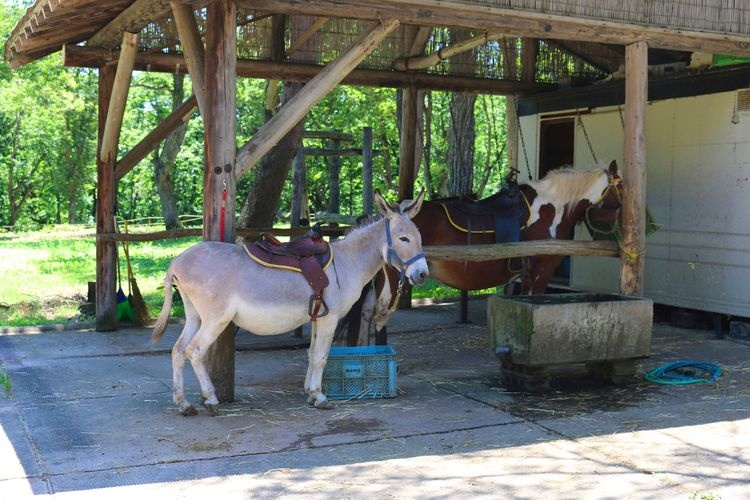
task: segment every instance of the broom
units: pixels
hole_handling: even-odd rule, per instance
[[[127,320],[132,322],[134,319],[133,311],[129,301],[122,289],[121,282],[121,276],[119,254],[119,250],[116,257],[118,285],[118,289],[116,293],[116,313],[117,321]]]
[[[133,322],[135,326],[140,327],[146,326],[151,321],[151,317],[149,313],[148,308],[138,286],[132,270],[129,254],[129,246],[126,240],[123,244],[127,264],[129,288],[130,293],[128,299],[133,309],[134,318]],[[125,234],[128,234],[127,225],[127,221],[125,221]]]

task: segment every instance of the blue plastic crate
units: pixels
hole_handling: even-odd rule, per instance
[[[395,350],[389,346],[367,346],[365,347],[334,347],[330,349],[328,360],[323,373],[322,388],[328,399],[391,398],[397,396],[397,366]]]

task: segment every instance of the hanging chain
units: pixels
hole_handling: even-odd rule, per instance
[[[577,122],[580,126],[583,132],[595,164],[598,164],[598,160],[594,151],[590,138],[584,125],[583,121],[579,112],[576,107],[577,118]]]
[[[518,112],[518,97],[513,97],[514,102],[516,111],[515,114],[516,126],[517,126],[521,142],[524,159],[528,175],[528,179],[531,180],[533,179],[531,172],[526,146]]]

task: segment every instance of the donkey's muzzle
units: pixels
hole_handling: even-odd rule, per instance
[[[428,267],[424,258],[414,263],[409,267],[407,275],[410,282],[414,285],[418,285],[423,284],[426,280],[429,274]]]

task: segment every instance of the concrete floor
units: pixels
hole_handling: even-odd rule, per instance
[[[389,328],[389,342],[397,351],[399,395],[392,399],[342,401],[330,412],[308,407],[301,390],[306,368],[305,348],[279,348],[280,343],[295,344],[291,335],[280,336],[275,344],[241,331],[237,338],[236,402],[221,406],[219,417],[211,417],[201,408],[197,417],[181,417],[171,401],[170,349],[181,328],[174,323],[156,349],[150,346],[150,330],[129,328],[103,334],[87,330],[0,334],[0,365],[10,377],[11,394],[0,394],[0,499],[19,499],[52,494],[65,498],[113,498],[152,495],[161,498],[353,498],[669,498],[750,499],[750,346],[714,338],[713,332],[679,329],[664,325],[654,326],[651,358],[641,361],[643,371],[677,359],[718,363],[725,373],[716,383],[674,387],[650,384],[639,378],[621,387],[592,380],[575,367],[558,373],[549,392],[532,394],[507,390],[501,383],[499,361],[489,354],[484,300],[471,301],[469,325],[457,325],[455,304],[425,306],[397,313]],[[198,400],[198,385],[188,366],[185,387],[192,400]]]

